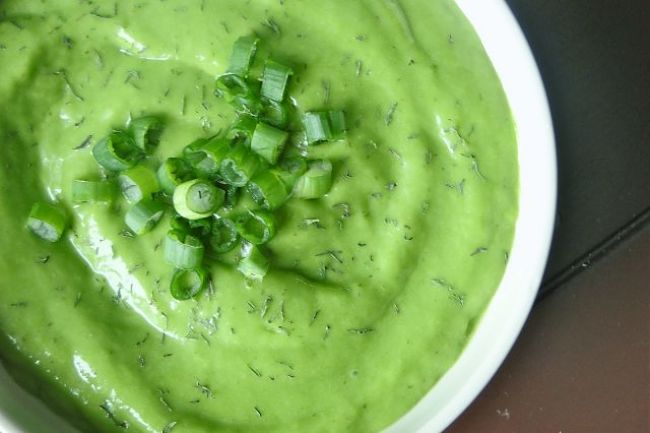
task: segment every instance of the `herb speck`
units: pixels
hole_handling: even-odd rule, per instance
[[[171,433],[174,428],[176,427],[177,423],[176,421],[173,421],[169,423],[163,428],[162,433]]]
[[[394,102],[389,108],[385,118],[385,122],[386,126],[390,126],[393,122],[395,113],[398,107],[398,102]]]

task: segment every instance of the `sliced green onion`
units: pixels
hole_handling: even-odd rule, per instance
[[[43,240],[50,242],[57,242],[62,236],[67,226],[68,220],[64,211],[60,207],[48,203],[38,202],[33,205],[26,224],[27,228]]]
[[[330,140],[332,137],[332,133],[328,114],[325,112],[307,112],[303,117],[303,124],[307,140],[309,145]]]
[[[150,153],[158,146],[163,130],[163,124],[162,120],[154,116],[146,116],[130,120],[128,129],[134,139],[136,146],[138,147],[146,153]]]
[[[240,37],[234,44],[229,66],[228,72],[245,77],[247,76],[257,49],[258,39],[253,36],[246,36],[244,37]]]
[[[284,99],[289,78],[293,73],[292,69],[286,66],[271,60],[268,60],[265,65],[261,91],[262,96],[281,103]]]
[[[322,197],[328,193],[332,185],[332,163],[326,160],[320,161],[312,162],[307,171],[297,182],[294,187],[293,192],[294,196],[298,198],[309,199],[314,199]]]
[[[196,220],[206,218],[212,215],[223,204],[225,196],[224,191],[218,188],[209,182],[201,179],[194,179],[178,186],[174,191],[173,200],[174,207],[177,213],[183,217],[190,220]]]
[[[209,182],[203,181],[199,181],[191,185],[187,191],[186,198],[187,207],[193,212],[201,214],[212,214],[223,204],[225,196],[225,192]]]
[[[261,110],[262,104],[261,100],[258,94],[254,92],[248,93],[250,94],[236,96],[231,102],[231,103],[239,113],[257,116]]]
[[[228,133],[228,138],[236,139],[237,138],[243,138],[248,141],[252,140],[253,134],[258,123],[257,119],[253,116],[246,114],[241,114],[237,120],[230,129]]]
[[[262,104],[262,109],[260,115],[261,120],[273,126],[280,128],[286,128],[289,121],[289,110],[286,102],[279,102],[272,100],[265,100]]]
[[[187,234],[191,234],[196,237],[203,239],[211,234],[212,228],[212,217],[196,220],[189,220],[175,213],[170,222],[171,229]]]
[[[245,186],[260,167],[261,162],[258,156],[246,147],[239,145],[234,148],[223,161],[221,167],[221,175],[224,181],[229,184],[238,187]]]
[[[252,138],[251,149],[271,164],[276,164],[280,154],[288,138],[289,134],[286,132],[264,123],[258,123]]]
[[[96,181],[82,180],[77,179],[72,181],[71,189],[72,201],[75,203],[102,202],[108,202],[112,200],[115,188],[112,182],[105,180]]]
[[[212,226],[212,222],[213,218],[205,218],[198,220],[188,220],[188,224],[190,228],[192,234],[201,238],[202,239],[211,234]]]
[[[305,159],[301,157],[293,157],[289,158],[284,158],[280,165],[280,169],[277,173],[290,190],[298,180],[308,169],[308,165]]]
[[[313,144],[331,140],[336,138],[340,138],[347,130],[345,113],[341,110],[334,110],[326,112],[307,112],[303,117],[303,124],[308,144]]]
[[[219,218],[214,221],[209,239],[209,243],[213,251],[217,253],[224,253],[232,250],[235,246],[238,240],[239,236],[234,222],[227,218]]]
[[[216,137],[211,139],[202,147],[201,151],[205,154],[208,159],[203,161],[200,165],[207,174],[211,177],[217,174],[223,161],[232,149],[232,143],[230,139],[223,137]]]
[[[287,187],[280,174],[274,170],[262,170],[253,177],[247,186],[249,192],[256,203],[266,209],[272,210],[278,208],[287,200],[290,191]]]
[[[124,131],[117,130],[98,142],[93,148],[92,152],[95,159],[101,166],[110,171],[122,171],[134,166],[144,155],[141,149],[137,147],[132,137]]]
[[[175,213],[173,217],[171,218],[170,225],[172,229],[172,230],[176,230],[187,233],[190,232],[189,220],[186,219],[179,215]]]
[[[225,191],[226,195],[225,196],[224,204],[224,208],[231,209],[236,206],[239,200],[241,191],[240,188],[227,184],[222,185],[222,187]]]
[[[199,138],[191,143],[184,147],[182,152],[184,158],[191,162],[191,158],[202,158],[201,151],[203,147],[210,139],[204,138]]]
[[[328,116],[330,127],[331,133],[333,138],[338,138],[342,136],[347,130],[346,120],[345,113],[341,110],[334,110],[328,112]]]
[[[251,93],[251,89],[249,84],[246,79],[236,74],[231,73],[227,73],[218,77],[216,81],[216,86],[218,91],[226,95],[231,100],[237,96],[247,95]]]
[[[160,190],[151,195],[151,198],[155,201],[157,201],[171,207],[173,206],[172,196],[169,195]]]
[[[201,267],[193,269],[182,269],[176,270],[171,280],[170,289],[171,295],[178,300],[188,300],[200,294],[206,287],[208,283],[208,279],[207,272]]]
[[[186,146],[183,150],[183,156],[192,169],[198,177],[211,177],[215,175],[214,171],[218,168],[207,156],[203,149],[210,139],[201,138]]]
[[[214,179],[218,176],[219,172],[220,166],[216,165],[214,161],[206,155],[204,153],[204,157],[193,166],[194,172],[197,177],[201,177],[205,178]]]
[[[275,234],[276,230],[276,226],[275,219],[272,213],[265,211],[249,211],[246,214],[240,215],[235,221],[237,229],[242,238],[255,245],[259,245],[267,243]]]
[[[143,165],[138,165],[121,173],[118,177],[118,183],[122,193],[128,202],[132,203],[136,203],[142,200],[151,198],[152,194],[156,192],[160,189],[157,177],[155,172],[149,168]]]
[[[259,248],[254,245],[248,243],[244,243],[241,253],[242,257],[236,269],[248,279],[261,281],[266,275],[270,267],[269,261]]]
[[[191,165],[195,173],[199,177],[216,178],[220,169],[221,162],[231,149],[231,142],[228,138],[215,136],[211,138],[197,140],[184,148],[183,152],[185,160]]]
[[[166,236],[164,242],[164,256],[167,262],[179,269],[192,269],[197,267],[202,263],[204,255],[204,246],[200,240],[196,237],[189,235],[177,230],[172,230]]]
[[[255,114],[259,111],[261,103],[259,95],[259,84],[249,82],[240,76],[232,73],[227,73],[217,78],[216,87],[219,94],[225,95],[227,101],[236,107]]]
[[[191,172],[191,168],[188,162],[181,158],[168,158],[159,168],[157,172],[157,177],[161,190],[167,194],[172,195],[176,187],[185,181],[186,181]]]
[[[149,199],[144,199],[131,207],[127,212],[125,216],[125,222],[128,228],[136,235],[141,235],[150,231],[158,224],[164,213],[164,206],[162,203]]]

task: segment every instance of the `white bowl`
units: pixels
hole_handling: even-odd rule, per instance
[[[384,433],[432,433],[442,431],[470,404],[494,374],[511,348],[525,321],[537,293],[549,251],[555,213],[556,193],[556,166],[554,138],[551,119],[542,81],[527,43],[517,23],[503,0],[456,0],[459,5],[478,33],[504,87],[516,123],[519,152],[520,190],[520,211],[512,250],[504,278],[468,345],[457,362],[415,407]],[[37,400],[18,387],[0,366],[0,433],[39,433],[45,431],[61,433],[73,433],[77,432]]]

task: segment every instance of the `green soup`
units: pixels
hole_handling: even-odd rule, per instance
[[[0,351],[4,364],[20,382],[87,432],[262,433],[376,433],[404,415],[454,363],[466,344],[503,275],[517,215],[518,173],[514,126],[502,87],[474,31],[451,0],[262,0],[32,1],[0,1]],[[194,301],[180,302],[171,299],[168,287],[172,272],[159,251],[167,223],[141,238],[124,237],[119,205],[68,205],[74,223],[66,241],[50,246],[25,231],[24,223],[33,202],[48,197],[70,204],[70,181],[97,171],[89,147],[114,126],[123,125],[129,115],[164,114],[168,125],[155,157],[175,155],[195,137],[211,135],[232,120],[232,109],[214,95],[214,78],[225,71],[234,40],[253,31],[261,37],[263,53],[298,66],[289,91],[300,109],[345,108],[350,126],[347,140],[313,147],[310,157],[331,159],[336,169],[333,190],[321,200],[292,200],[279,212],[280,228],[268,246],[273,254],[271,271],[261,283],[246,282],[229,262],[213,266],[214,286]]]

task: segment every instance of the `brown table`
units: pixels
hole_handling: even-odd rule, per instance
[[[496,376],[472,406],[448,429],[448,433],[482,432],[523,433],[546,432],[559,433],[650,433],[650,226],[620,245],[604,259],[538,303],[513,350]]]

